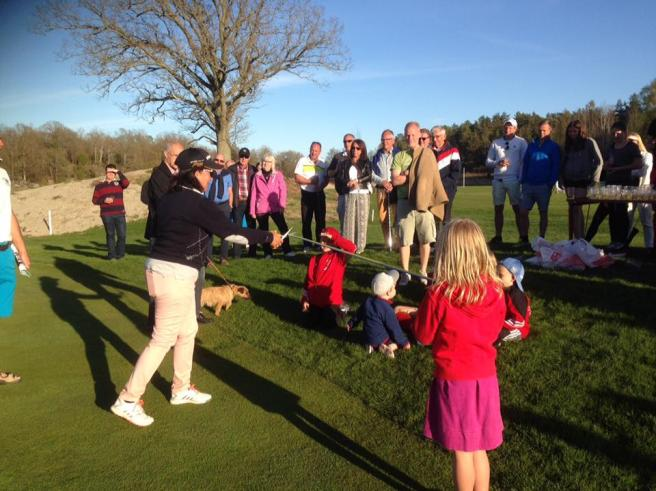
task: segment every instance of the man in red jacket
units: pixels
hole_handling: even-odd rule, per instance
[[[326,228],[321,232],[322,254],[312,257],[309,264],[301,300],[302,311],[308,314],[307,318],[309,327],[331,328],[336,326],[337,317],[343,302],[343,296],[342,283],[349,255],[331,249],[328,245],[341,249],[349,253],[355,253],[357,247],[353,242],[341,236],[335,228]]]

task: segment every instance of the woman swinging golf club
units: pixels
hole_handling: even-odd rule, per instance
[[[279,233],[245,229],[228,221],[213,202],[205,198],[202,193],[208,188],[216,167],[210,155],[202,149],[190,148],[181,152],[176,161],[179,172],[170,191],[159,202],[157,211],[156,240],[145,266],[148,291],[155,303],[155,322],[151,339],[139,358],[127,383],[111,408],[112,412],[138,426],[149,426],[154,419],[144,412],[141,398],[149,382],[168,351],[172,346],[174,372],[170,403],[174,405],[185,404],[203,404],[211,400],[211,395],[201,392],[190,383],[195,335],[198,329],[195,308],[194,286],[200,269],[206,262],[207,246],[212,234],[235,242],[268,243],[275,249],[283,243]]]

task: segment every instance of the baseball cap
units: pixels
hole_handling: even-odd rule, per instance
[[[246,158],[250,158],[250,151],[248,148],[244,147],[240,149],[238,154],[239,158],[245,157]]]
[[[399,278],[399,272],[396,270],[389,270],[389,271],[376,274],[372,280],[371,285],[372,290],[375,295],[380,296],[384,295],[395,285]]]
[[[504,127],[507,124],[509,124],[515,128],[519,127],[518,126],[516,119],[512,118],[508,118],[504,123]]]
[[[204,150],[199,148],[188,148],[181,152],[176,159],[175,163],[181,172],[188,171],[194,169],[206,168],[216,170],[217,167],[210,154]]]
[[[512,258],[504,258],[500,264],[502,265],[512,274],[519,289],[523,292],[524,290],[522,285],[522,281],[524,277],[525,270],[523,264],[518,259]]]

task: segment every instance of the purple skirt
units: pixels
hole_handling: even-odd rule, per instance
[[[501,416],[499,390],[497,377],[493,376],[484,379],[453,381],[434,379],[430,389],[425,420],[424,435],[428,438],[435,441],[448,450],[461,451],[491,450],[501,445],[502,441],[503,424]]]

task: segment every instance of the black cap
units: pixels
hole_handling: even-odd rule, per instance
[[[189,148],[182,151],[178,156],[175,162],[181,173],[182,172],[194,169],[206,168],[215,170],[217,167],[210,154],[204,150],[199,148]]]
[[[245,157],[246,158],[250,158],[250,151],[248,148],[244,147],[240,149],[238,154],[239,158]]]

